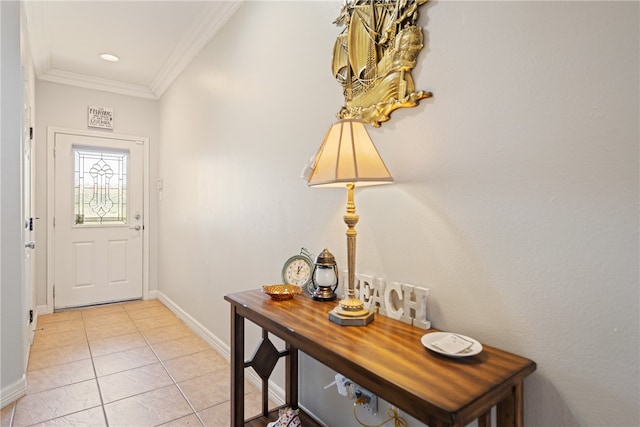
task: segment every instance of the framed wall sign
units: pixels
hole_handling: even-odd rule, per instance
[[[113,130],[113,108],[108,108],[96,106],[88,106],[88,125],[89,127]]]

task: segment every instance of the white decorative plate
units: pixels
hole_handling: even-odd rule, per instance
[[[450,357],[467,357],[479,354],[483,348],[481,344],[477,340],[463,335],[446,332],[433,332],[423,335],[421,338],[421,343],[428,349],[443,355]]]

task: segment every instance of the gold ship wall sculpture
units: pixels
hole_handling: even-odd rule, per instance
[[[415,25],[418,15],[418,7],[429,0],[345,0],[339,16],[333,23],[346,28],[337,36],[334,48],[332,66],[334,76],[343,88],[345,103],[337,115],[339,119],[350,118],[358,118],[377,127],[390,118],[390,114],[397,109],[416,106],[419,100],[433,96],[431,92],[416,91],[411,71],[416,66],[416,58],[423,46],[423,36],[421,28]]]

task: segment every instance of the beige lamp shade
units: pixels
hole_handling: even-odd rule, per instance
[[[343,119],[332,125],[315,157],[313,166],[307,180],[309,186],[327,186],[342,187],[349,183],[356,183],[358,187],[391,183],[393,179],[373,143],[366,129],[363,121],[354,119]]]

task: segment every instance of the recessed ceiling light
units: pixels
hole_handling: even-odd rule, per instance
[[[117,56],[112,54],[104,53],[99,56],[103,59],[103,60],[111,62],[115,62],[119,61],[120,58]]]

